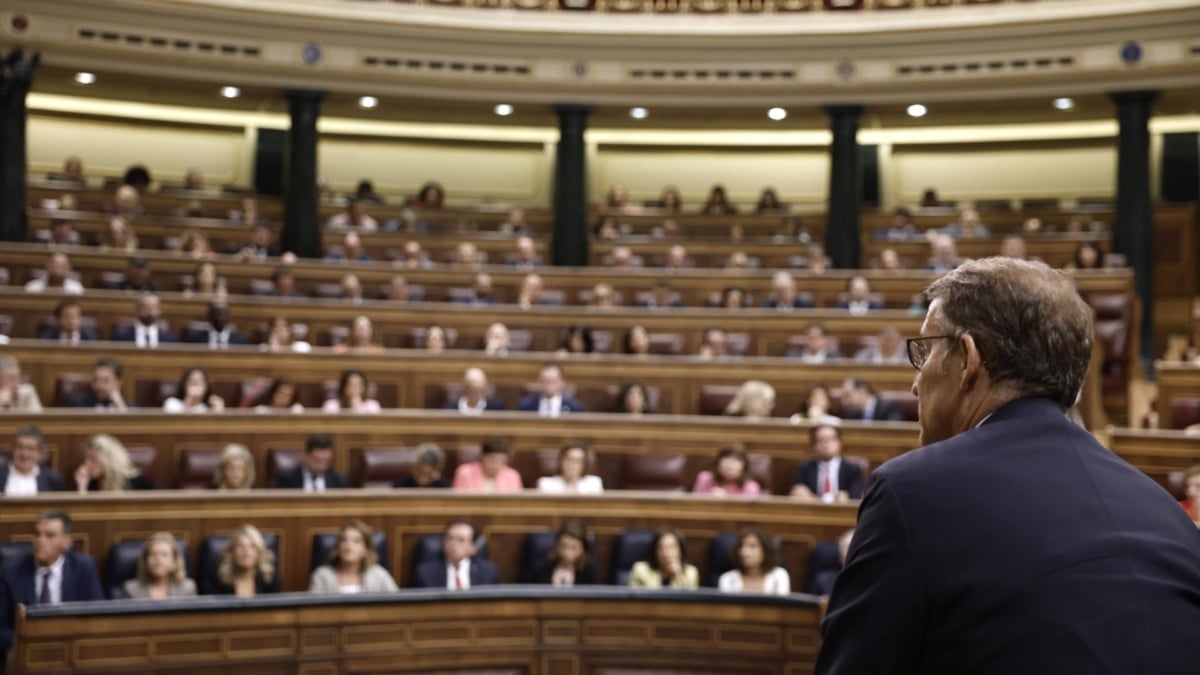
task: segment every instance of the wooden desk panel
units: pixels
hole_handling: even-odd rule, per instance
[[[583,675],[603,669],[640,670],[651,667],[680,671],[792,675],[812,672],[819,644],[819,608],[814,598],[735,598],[710,592],[647,592],[549,591],[540,597],[528,589],[472,591],[469,598],[444,592],[325,599],[299,595],[286,604],[227,601],[214,608],[187,601],[153,604],[134,614],[104,614],[105,606],[69,613],[35,608],[20,619],[17,629],[18,672],[161,673],[184,667],[188,673],[445,673],[524,673],[528,675]]]
[[[1179,363],[1160,361],[1155,362],[1158,391],[1158,427],[1166,430],[1170,424],[1170,414],[1171,404],[1176,398],[1189,397],[1193,398],[1200,397],[1200,366],[1190,363]]]
[[[1110,449],[1166,488],[1168,475],[1174,471],[1182,471],[1200,462],[1200,436],[1186,434],[1179,430],[1138,429],[1110,427],[1107,431]]]

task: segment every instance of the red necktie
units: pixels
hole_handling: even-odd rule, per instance
[[[828,494],[832,491],[831,470],[831,466],[827,464],[824,468],[824,478],[822,482],[821,491],[822,495]]]
[[[456,568],[455,575],[455,588],[460,590],[464,588],[462,580],[461,571]]]

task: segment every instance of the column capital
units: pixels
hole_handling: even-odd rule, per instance
[[[1130,103],[1139,102],[1150,103],[1157,99],[1162,92],[1158,90],[1131,90],[1127,91],[1108,92],[1109,98],[1119,105]]]
[[[554,106],[555,113],[561,116],[569,114],[582,115],[589,115],[594,109],[593,104],[577,103],[556,103]]]
[[[864,105],[856,104],[831,104],[822,106],[822,110],[831,117],[843,117],[852,116],[856,117],[861,116],[865,109]]]
[[[319,102],[323,100],[328,92],[323,90],[294,89],[285,89],[283,92],[285,97],[290,101],[297,102]]]
[[[31,53],[19,48],[10,52],[3,60],[2,67],[0,67],[0,93],[6,96],[11,93],[26,94],[31,88],[33,77],[40,63],[40,52]]]

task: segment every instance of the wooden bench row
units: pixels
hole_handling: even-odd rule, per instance
[[[1172,419],[1171,413],[1177,402],[1181,402],[1188,399],[1200,399],[1200,365],[1193,363],[1183,363],[1161,361],[1155,363],[1158,392],[1158,426],[1165,429],[1171,427]]]

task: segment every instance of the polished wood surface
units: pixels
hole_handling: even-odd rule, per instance
[[[1160,360],[1155,363],[1158,392],[1157,403],[1159,428],[1166,429],[1170,427],[1170,412],[1172,401],[1178,398],[1200,398],[1200,365],[1184,362],[1169,362]]]
[[[1200,462],[1200,436],[1177,430],[1140,429],[1112,427],[1107,430],[1111,450],[1165,487],[1169,473],[1176,471],[1182,471]]]
[[[271,604],[229,601],[212,606],[191,602],[149,603],[136,613],[106,615],[104,607],[88,608],[89,614],[32,610],[18,621],[17,673],[254,673],[258,675],[281,673],[523,673],[527,675],[582,675],[599,672],[713,672],[765,675],[799,675],[813,672],[819,641],[819,608],[814,598],[735,598],[710,592],[582,592],[515,589],[462,593],[430,592],[323,599],[296,597]]]

